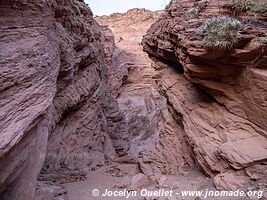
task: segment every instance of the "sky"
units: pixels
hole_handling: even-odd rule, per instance
[[[95,15],[101,16],[102,15],[108,15],[117,12],[122,13],[132,8],[145,8],[153,11],[155,10],[159,10],[164,9],[170,0],[85,0],[85,2],[90,5],[89,6]]]

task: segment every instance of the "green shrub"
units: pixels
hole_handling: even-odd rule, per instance
[[[202,33],[204,37],[203,41],[205,46],[211,48],[226,48],[230,49],[231,48],[236,44],[237,44],[239,40],[241,37],[240,30],[242,29],[242,25],[241,22],[236,19],[225,16],[220,16],[209,19],[208,19],[203,23],[202,28]]]
[[[267,16],[267,0],[233,0],[233,8],[238,11],[241,11],[246,12],[250,15],[256,15],[261,14],[259,15]]]

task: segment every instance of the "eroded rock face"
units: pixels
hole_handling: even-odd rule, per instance
[[[163,174],[180,174],[196,167],[191,152],[191,148],[187,142],[187,138],[184,131],[179,124],[180,120],[179,116],[175,112],[168,104],[167,100],[159,93],[153,77],[157,74],[152,65],[153,63],[142,49],[141,42],[143,36],[154,21],[161,15],[162,11],[153,12],[143,9],[132,9],[125,13],[118,13],[107,16],[96,17],[97,21],[101,24],[109,27],[114,32],[118,64],[117,67],[127,67],[128,71],[128,78],[124,82],[118,93],[118,100],[120,108],[125,114],[128,127],[128,133],[132,136],[129,154],[138,160],[141,169],[143,173],[154,181]],[[113,83],[119,83],[114,80]]]
[[[234,189],[266,181],[267,137],[266,117],[267,77],[266,44],[256,42],[266,31],[266,22],[264,18],[256,23],[243,21],[244,27],[242,31],[242,38],[238,46],[230,50],[210,50],[205,48],[202,41],[201,26],[205,19],[220,14],[231,14],[229,1],[224,1],[219,9],[217,2],[211,1],[173,1],[166,9],[164,14],[153,24],[144,37],[142,42],[144,49],[155,62],[156,72],[155,78],[160,92],[167,100],[174,111],[180,118],[182,127],[188,137],[197,161],[206,173],[214,178],[214,182],[219,189]],[[192,18],[187,15],[191,8],[197,6],[202,9]],[[251,174],[246,172],[250,167],[260,169]],[[167,63],[167,66],[161,62]]]
[[[62,0],[45,1],[19,0],[0,1],[0,16],[1,28],[0,51],[1,75],[0,114],[1,118],[0,125],[0,199],[34,199],[37,177],[46,157],[41,176],[44,180],[46,175],[85,170],[97,167],[110,158],[115,157],[119,154],[125,154],[128,148],[128,135],[124,115],[120,112],[117,101],[111,96],[112,92],[108,83],[110,78],[108,71],[112,62],[113,52],[113,38],[104,31],[93,18],[91,11],[82,1]]]

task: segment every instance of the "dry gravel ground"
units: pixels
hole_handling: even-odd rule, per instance
[[[152,182],[146,186],[140,188],[137,192],[138,196],[126,198],[127,197],[117,197],[119,196],[106,197],[102,196],[107,188],[110,191],[123,191],[128,188],[130,181],[132,177],[131,173],[135,170],[135,165],[124,165],[116,164],[112,171],[112,166],[104,167],[96,171],[89,172],[87,180],[79,182],[68,183],[64,185],[68,191],[69,199],[74,200],[123,200],[127,199],[138,200],[195,200],[206,199],[211,200],[215,199],[220,200],[228,200],[232,199],[239,200],[244,200],[249,198],[234,197],[236,198],[225,197],[227,198],[217,197],[218,198],[212,197],[208,198],[200,197],[182,197],[176,194],[171,197],[147,198],[140,196],[140,189],[146,189],[150,191],[156,191],[160,189],[165,189],[165,191],[173,190],[173,193],[178,193],[181,191],[195,191],[193,190],[202,191],[214,191],[215,189],[211,179],[207,177],[200,172],[191,172],[180,176],[168,175],[166,180],[160,187],[158,183]],[[96,197],[92,196],[92,191],[97,188],[100,192],[100,195]],[[120,172],[116,171],[121,168]],[[129,174],[126,173],[128,169]]]
[[[93,172],[89,172],[87,180],[80,182],[69,183],[65,185],[67,189],[69,194],[69,198],[72,200],[108,200],[106,199],[115,200],[119,200],[126,199],[126,197],[106,197],[102,196],[94,197],[91,192],[96,189],[98,189],[102,195],[106,189],[114,191],[118,191],[118,190],[122,191],[127,188],[129,184],[132,177],[130,174],[125,175],[121,177],[116,176],[116,173],[110,171],[110,168],[105,167]],[[159,186],[155,184],[149,184],[146,186],[139,189],[147,188],[150,191],[154,191],[165,188],[165,190],[169,190],[173,187],[176,192],[180,190],[187,189],[195,190],[200,189],[213,188],[210,180],[200,173],[189,174],[189,176],[167,176],[167,180],[164,186]],[[146,199],[139,195],[136,197],[131,197],[128,199],[143,200]],[[134,166],[129,166],[128,172],[133,171]],[[119,167],[126,169],[125,166],[119,166]],[[138,194],[140,193],[140,189],[137,193]],[[166,199],[165,197],[161,199]]]

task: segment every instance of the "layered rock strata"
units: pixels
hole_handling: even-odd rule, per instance
[[[73,0],[34,1],[30,0],[9,0],[0,2],[0,20],[1,24],[0,51],[1,74],[0,115],[0,199],[14,199],[19,200],[34,199],[38,175],[45,160],[40,180],[49,180],[52,174],[78,173],[83,170],[92,169],[119,155],[124,155],[128,148],[128,134],[124,117],[120,111],[117,102],[111,95],[112,91],[108,83],[112,69],[111,65],[113,54],[113,37],[108,34],[108,30],[103,30],[93,18],[92,12],[83,1]]]
[[[189,140],[194,152],[197,161],[207,175],[212,176],[218,189],[234,189],[259,183],[266,182],[267,166],[267,137],[266,117],[267,106],[266,102],[267,92],[267,66],[266,53],[267,47],[266,42],[266,18],[259,16],[254,20],[242,13],[243,29],[241,33],[242,37],[237,46],[230,50],[225,49],[205,49],[201,27],[205,19],[220,15],[230,15],[238,18],[231,9],[231,1],[223,1],[219,4],[215,1],[195,1],[185,0],[183,1],[172,1],[166,9],[164,14],[150,27],[142,42],[144,49],[155,62],[156,75],[154,77],[160,92],[167,100],[172,108],[181,120],[181,126]],[[197,12],[192,17],[192,8],[197,8]]]
[[[153,12],[143,9],[131,9],[125,14],[116,13],[109,16],[102,16],[96,18],[99,23],[110,28],[114,34],[115,38],[116,50],[119,56],[120,66],[127,66],[129,72],[128,77],[121,88],[118,95],[118,100],[120,108],[125,113],[129,133],[132,137],[130,146],[129,155],[137,160],[143,173],[153,180],[157,179],[163,174],[181,174],[186,172],[191,169],[196,169],[190,146],[187,142],[187,137],[180,125],[180,116],[169,104],[166,99],[159,92],[153,77],[157,74],[152,65],[153,63],[142,49],[141,42],[143,36],[154,21],[161,15],[162,11]]]

